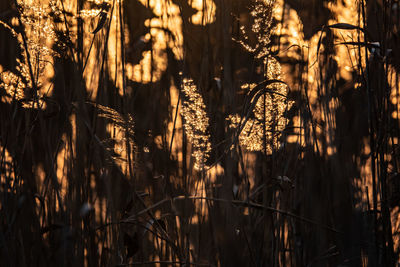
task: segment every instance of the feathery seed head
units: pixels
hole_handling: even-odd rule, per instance
[[[200,170],[204,167],[211,150],[211,144],[209,141],[209,135],[207,132],[209,125],[209,120],[205,110],[206,108],[202,96],[198,92],[197,88],[192,79],[183,78],[183,101],[181,113],[184,119],[184,128],[187,136],[193,147],[193,151],[192,155],[195,160],[195,169]]]

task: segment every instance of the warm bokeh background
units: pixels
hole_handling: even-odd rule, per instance
[[[400,177],[399,173],[400,99],[400,2],[392,0],[99,0],[0,0],[0,266],[262,266],[397,266],[400,252]]]

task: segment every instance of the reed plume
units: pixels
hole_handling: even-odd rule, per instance
[[[197,171],[203,169],[206,164],[208,158],[211,150],[211,144],[209,140],[210,137],[208,133],[209,121],[206,111],[206,107],[202,97],[192,79],[184,78],[183,81],[183,99],[181,114],[184,119],[184,128],[187,136],[193,147],[192,155],[195,160],[194,167]]]

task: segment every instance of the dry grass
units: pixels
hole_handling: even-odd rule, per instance
[[[400,250],[399,229],[400,186],[399,165],[399,21],[400,7],[396,1],[346,1],[248,0],[234,1],[212,0],[202,1],[168,0],[164,1],[2,0],[0,7],[0,266],[11,266],[394,266],[398,263]]]

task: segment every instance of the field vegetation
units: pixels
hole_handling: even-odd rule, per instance
[[[400,2],[395,0],[37,0],[0,0],[0,266],[351,266],[398,266],[400,253],[400,149]]]

